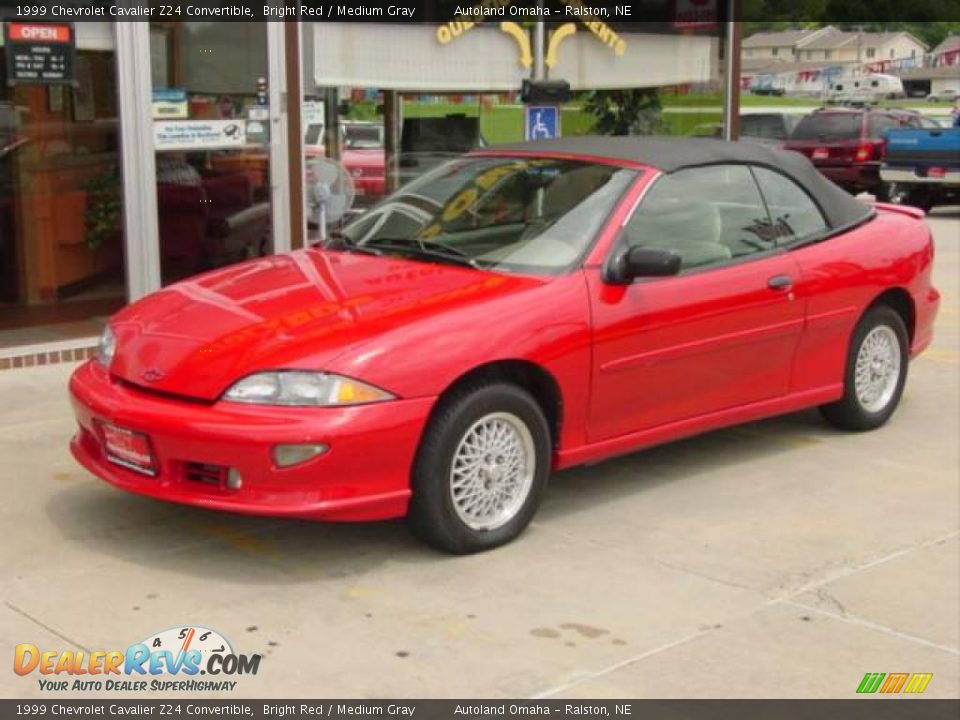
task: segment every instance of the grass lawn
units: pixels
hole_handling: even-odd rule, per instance
[[[437,103],[433,104],[405,103],[403,111],[405,117],[435,117],[458,113],[473,117],[479,116],[482,135],[489,144],[497,144],[522,141],[523,137],[523,111],[519,105],[502,105],[483,108],[476,104]],[[720,123],[722,114],[711,108],[698,112],[670,113],[667,107],[662,117],[671,135],[686,135],[699,125],[707,123]],[[577,106],[569,106],[562,109],[562,132],[565,137],[590,133],[594,121],[592,117]]]
[[[497,144],[523,141],[523,112],[521,106],[509,105],[497,105],[487,108],[483,108],[477,104],[436,103],[432,104],[404,103],[403,111],[404,117],[435,117],[459,113],[472,117],[480,117],[481,134],[489,144]],[[564,107],[561,113],[561,130],[564,135],[588,134],[593,122],[593,118],[576,107]]]
[[[813,97],[768,96],[755,95],[745,92],[740,95],[740,103],[742,108],[760,107],[782,107],[815,108],[823,104],[819,98]],[[661,100],[665,109],[704,106],[722,107],[723,99],[719,92],[710,94],[662,95]],[[949,110],[951,104],[947,102],[927,102],[925,98],[906,98],[908,99],[886,100],[878,104],[884,107],[903,107],[916,108],[922,110]]]
[[[403,117],[435,117],[458,113],[480,118],[481,132],[487,143],[494,145],[521,141],[523,137],[523,111],[521,105],[497,105],[483,107],[477,103],[469,104],[403,102]],[[663,109],[662,118],[668,132],[673,135],[689,135],[699,126],[722,122],[722,95],[716,94],[662,95]],[[743,109],[769,107],[796,108],[800,111],[805,108],[813,109],[820,106],[820,102],[813,98],[759,96],[743,93],[740,98]],[[562,108],[562,133],[566,137],[590,133],[594,120],[575,103]],[[946,103],[926,103],[923,99],[889,101],[882,105],[892,107],[915,107],[925,110],[949,112],[950,105]],[[374,103],[356,103],[351,106],[350,118],[358,119],[377,119]]]

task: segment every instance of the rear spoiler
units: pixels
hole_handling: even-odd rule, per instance
[[[924,211],[918,208],[911,206],[899,204],[883,203],[875,202],[874,206],[880,211],[897,213],[911,217],[918,220],[922,220],[926,215]]]
[[[869,193],[864,192],[857,195],[856,198],[861,201],[871,205],[878,211],[897,213],[911,217],[918,220],[922,220],[926,215],[924,211],[918,208],[911,206],[881,202],[877,202],[875,196]]]

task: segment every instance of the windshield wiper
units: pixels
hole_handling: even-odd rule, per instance
[[[443,244],[432,242],[426,242],[421,239],[406,237],[377,237],[366,241],[361,245],[356,245],[352,247],[381,246],[388,248],[397,248],[408,249],[419,255],[449,261],[476,269],[480,269],[480,263],[476,260],[460,250]]]
[[[361,253],[371,255],[382,256],[383,253],[373,248],[368,248],[359,244],[344,233],[338,230],[330,230],[328,232],[326,245],[322,247],[334,250],[338,250]]]

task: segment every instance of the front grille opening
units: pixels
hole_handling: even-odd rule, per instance
[[[186,462],[184,465],[184,477],[187,481],[201,483],[208,486],[217,487],[225,487],[228,473],[228,468],[225,466],[195,462]]]

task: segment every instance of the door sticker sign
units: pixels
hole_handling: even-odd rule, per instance
[[[188,105],[186,89],[154,89],[152,95],[152,115],[154,120],[173,119],[186,119],[188,115]]]
[[[242,146],[246,144],[246,134],[243,120],[235,119],[226,120],[180,121],[154,121],[154,135],[155,151],[171,150],[187,150],[225,148]]]
[[[45,84],[68,84],[74,81],[75,40],[74,27],[70,23],[5,22],[4,35],[8,86],[20,83]]]

